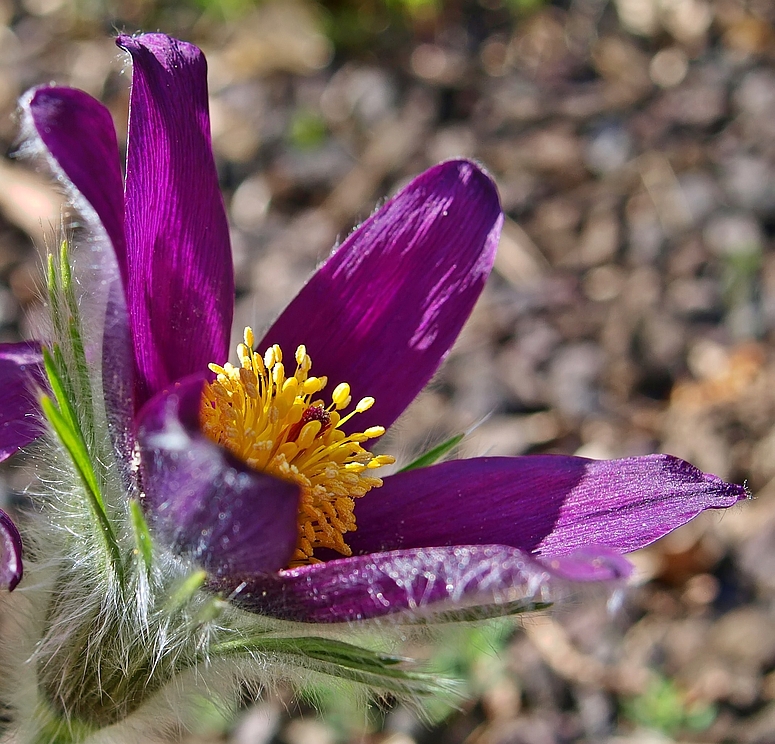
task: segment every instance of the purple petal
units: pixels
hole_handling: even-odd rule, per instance
[[[231,593],[230,600],[250,611],[294,621],[325,623],[344,622],[372,618],[409,610],[414,616],[498,604],[548,602],[556,601],[566,590],[568,581],[616,581],[628,576],[631,567],[623,558],[607,553],[567,558],[555,568],[548,567],[521,551],[501,545],[486,545],[407,550],[353,557],[281,571],[276,574],[248,577],[238,585],[222,584],[220,588]]]
[[[299,505],[299,491],[297,486],[251,469],[198,431],[198,415],[201,398],[202,377],[190,377],[150,400],[139,414],[138,440],[141,456],[141,478],[145,496],[144,503],[153,530],[176,550],[190,555],[214,576],[273,571],[288,565],[298,540],[297,517]]]
[[[109,434],[126,485],[131,487],[135,482],[133,461],[135,432],[134,427],[135,406],[134,401],[134,359],[131,333],[124,294],[119,280],[106,283],[104,331],[102,341],[102,383]]]
[[[59,87],[43,87],[35,90],[21,102],[30,126],[36,135],[48,152],[47,162],[66,189],[70,198],[90,228],[90,253],[80,277],[91,290],[82,299],[81,314],[86,317],[104,317],[104,334],[87,345],[94,356],[102,352],[103,366],[103,384],[112,440],[122,462],[129,462],[132,447],[127,445],[133,413],[134,363],[123,288],[128,282],[124,211],[123,180],[116,135],[111,116],[107,108],[83,91]],[[105,243],[98,238],[104,228],[111,248],[98,250]]]
[[[633,567],[631,563],[619,553],[608,548],[590,545],[575,551],[571,555],[549,556],[543,556],[537,559],[543,565],[549,568],[558,575],[575,582],[596,582],[628,577],[632,573]]]
[[[51,163],[57,176],[65,183],[76,206],[84,212],[78,193],[86,200],[105,230],[114,248],[124,281],[126,282],[126,249],[124,231],[124,210],[123,185],[117,140],[111,116],[106,107],[83,91],[61,87],[44,87],[35,89],[22,103],[38,136],[55,162]],[[72,193],[71,184],[77,193]]]
[[[377,403],[353,422],[361,429],[374,425],[389,426],[427,383],[451,347],[473,307],[491,269],[503,219],[496,189],[491,179],[475,163],[460,160],[442,163],[419,176],[353,233],[310,280],[267,333],[259,350],[277,342],[288,354],[304,343],[313,361],[313,374],[327,376],[332,386],[345,381],[351,385],[354,398],[373,396]]]
[[[9,344],[0,344],[0,461],[5,460],[19,450],[39,437],[43,430],[34,388],[44,386],[44,377],[42,355],[38,345],[30,342]]]
[[[503,544],[545,556],[563,556],[590,545],[605,546],[623,554],[639,549],[692,519],[704,509],[728,507],[747,496],[745,489],[712,476],[673,456],[661,455],[606,461],[555,455],[541,455],[510,458],[482,458],[453,461],[386,477],[383,486],[359,500],[355,511],[358,529],[347,538],[354,553],[461,544]]]
[[[22,542],[18,530],[8,515],[0,509],[0,589],[7,589],[11,591],[17,586],[23,576],[22,555]]]
[[[223,363],[227,359],[234,300],[234,280],[228,229],[211,148],[205,58],[197,47],[156,33],[132,38],[121,35],[116,42],[131,54],[134,63],[131,99],[126,184],[126,215],[128,280],[127,299],[134,337],[137,372],[137,406],[179,378],[205,371],[209,362]]]

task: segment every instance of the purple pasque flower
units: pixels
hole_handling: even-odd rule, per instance
[[[37,88],[24,102],[31,133],[92,229],[111,243],[123,291],[109,297],[103,347],[114,361],[103,375],[108,416],[124,429],[113,436],[119,457],[128,458],[136,444],[141,463],[135,475],[156,541],[197,561],[208,573],[210,587],[224,591],[234,603],[257,613],[304,622],[340,622],[420,609],[432,612],[545,599],[566,580],[593,581],[620,578],[630,569],[622,554],[641,548],[707,509],[729,507],[746,496],[745,491],[666,454],[605,462],[549,455],[452,461],[378,478],[370,474],[386,461],[361,446],[390,426],[436,372],[468,317],[492,267],[503,218],[495,185],[482,168],[467,160],[447,161],[421,174],[352,233],[315,274],[259,342],[254,356],[252,339],[241,349],[242,371],[226,366],[234,290],[228,231],[210,146],[205,60],[198,48],[157,33],[117,40],[134,62],[126,175],[122,180],[115,134],[107,109],[82,91],[58,87]],[[204,424],[203,392],[214,390],[208,364],[218,364],[216,381],[258,391],[225,405],[226,417],[242,416],[251,399],[264,401],[263,413],[235,440],[222,447]],[[17,422],[29,413],[26,372],[13,363],[3,374],[12,404],[0,414],[17,433],[0,428],[0,451],[10,453],[35,435]],[[296,554],[303,540],[333,526],[339,531],[306,563]],[[311,382],[311,365],[331,383],[331,404],[319,404],[323,381]],[[310,506],[311,493],[326,479],[329,506]],[[362,398],[351,418],[350,390]],[[281,364],[280,349],[297,363]]]

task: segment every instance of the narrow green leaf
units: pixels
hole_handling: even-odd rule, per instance
[[[47,259],[47,289],[54,331],[57,338],[61,338],[62,334],[62,309],[60,301],[60,288],[59,277],[55,256],[49,252]]]
[[[67,244],[63,241],[59,257],[49,252],[47,264],[47,286],[56,342],[51,347],[62,389],[68,401],[79,401],[78,410],[82,416],[89,416],[87,431],[91,432],[92,428],[90,419],[92,412],[88,369],[78,328],[77,307],[72,289],[72,282],[68,264],[62,262],[67,260]],[[64,406],[61,397],[57,395],[58,404],[64,414],[74,413],[75,409],[72,405]],[[71,372],[74,365],[77,378],[73,379]],[[83,421],[79,420],[82,429]],[[67,296],[69,290],[71,297]]]
[[[47,258],[46,274],[47,282],[47,290],[50,295],[55,293],[58,285],[57,278],[57,274],[55,266],[54,254],[48,253]]]
[[[431,625],[453,623],[466,623],[511,616],[524,613],[541,611],[551,607],[553,603],[519,600],[497,604],[482,605],[431,613],[426,616],[411,616],[403,624],[416,625]]]
[[[229,606],[228,602],[216,596],[212,596],[204,603],[197,613],[194,619],[194,625],[200,626],[215,621]]]
[[[67,240],[63,239],[60,245],[59,262],[59,269],[61,277],[61,285],[66,297],[73,293],[72,280],[72,276],[70,271],[69,256],[69,248]]]
[[[69,246],[67,240],[63,240],[60,246],[58,267],[59,275],[59,284],[61,288],[68,315],[67,329],[62,328],[61,333],[67,332],[67,339],[72,361],[75,367],[75,393],[80,404],[79,408],[84,418],[81,424],[90,438],[93,432],[93,407],[90,376],[82,336],[79,309],[70,267]]]
[[[60,285],[62,289],[62,293],[70,316],[71,322],[75,322],[78,327],[80,325],[78,304],[71,272],[69,253],[69,247],[67,241],[63,240],[60,247],[59,261]]]
[[[50,386],[60,411],[67,421],[70,428],[76,432],[79,428],[77,418],[70,401],[72,392],[68,383],[60,374],[60,370],[65,368],[61,348],[55,344],[53,357],[46,347],[42,348],[45,369]]]
[[[301,637],[285,638],[254,636],[247,638],[232,640],[210,646],[211,656],[227,656],[254,653],[275,654],[297,658],[299,666],[333,676],[357,682],[386,691],[401,693],[410,692],[421,695],[431,695],[452,691],[453,684],[435,675],[406,669],[404,664],[409,660],[359,647],[341,641],[319,637]]]
[[[413,461],[399,470],[398,472],[404,472],[428,466],[436,462],[453,449],[465,438],[464,432],[456,435],[436,446]]]
[[[67,450],[76,469],[85,487],[87,499],[105,542],[110,562],[120,579],[123,574],[120,551],[112,526],[106,512],[104,503],[94,471],[81,433],[57,407],[49,396],[43,395],[40,399],[41,408],[60,441]]]
[[[59,408],[71,421],[77,430],[82,431],[81,423],[72,402],[80,400],[76,387],[72,379],[63,349],[59,344],[53,344],[52,353],[54,368],[52,372],[50,363],[46,370],[50,379],[54,373],[58,378],[58,383],[54,392]],[[46,351],[44,348],[44,356]]]
[[[89,371],[82,339],[80,332],[80,324],[76,318],[71,318],[69,325],[69,336],[76,369],[76,376],[78,388],[78,399],[81,403],[80,408],[84,413],[84,425],[91,438],[94,428],[93,420],[94,414]]]
[[[153,557],[153,544],[151,535],[141,507],[137,499],[132,498],[129,502],[130,517],[133,529],[137,554],[142,558],[146,572],[150,573],[152,567]]]
[[[202,569],[193,572],[184,579],[175,587],[171,596],[165,605],[168,612],[172,613],[180,609],[188,603],[202,587],[207,578],[207,572]]]
[[[61,442],[67,450],[85,486],[90,498],[94,503],[95,510],[100,521],[107,520],[103,501],[93,469],[79,433],[74,429],[70,422],[60,411],[49,397],[45,395],[40,398],[41,407],[45,415]]]

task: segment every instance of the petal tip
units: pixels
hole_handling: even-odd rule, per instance
[[[134,36],[120,34],[116,39],[116,45],[134,56],[144,51],[148,51],[155,57],[168,69],[174,66],[174,62],[183,60],[193,62],[205,59],[204,55],[198,47],[191,43],[179,40],[162,33],[147,33]]]
[[[444,161],[430,168],[423,174],[428,180],[449,181],[455,184],[477,192],[479,196],[491,200],[500,208],[500,198],[495,180],[486,168],[481,164],[474,160],[466,158],[457,158]]]
[[[667,469],[688,480],[695,480],[705,486],[714,503],[709,504],[707,508],[725,508],[731,506],[740,501],[753,498],[746,484],[730,483],[711,473],[704,472],[690,463],[678,457],[666,454],[654,456],[664,460]]]

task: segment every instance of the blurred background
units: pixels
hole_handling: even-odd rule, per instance
[[[710,513],[636,556],[636,584],[612,607],[605,597],[584,597],[548,616],[451,630],[439,644],[406,650],[463,679],[469,699],[459,710],[432,703],[425,720],[397,705],[358,711],[324,688],[315,690],[324,715],[289,694],[267,695],[234,726],[203,699],[197,724],[206,734],[185,741],[296,744],[504,744],[708,742],[775,743],[775,80],[775,4],[769,0],[282,0],[0,0],[0,340],[23,338],[37,311],[43,238],[60,220],[62,200],[46,179],[17,158],[16,99],[31,86],[54,81],[79,87],[105,101],[125,138],[130,75],[112,40],[118,31],[159,30],[198,43],[208,54],[214,146],[231,225],[238,290],[236,326],[266,327],[337,241],[409,178],[439,160],[464,154],[485,163],[499,185],[507,220],[494,273],[474,314],[442,371],[395,428],[386,449],[406,458],[479,423],[462,447],[462,455],[558,452],[608,458],[668,450],[728,480],[747,481],[756,499],[722,515]],[[5,468],[11,501],[21,476]]]

